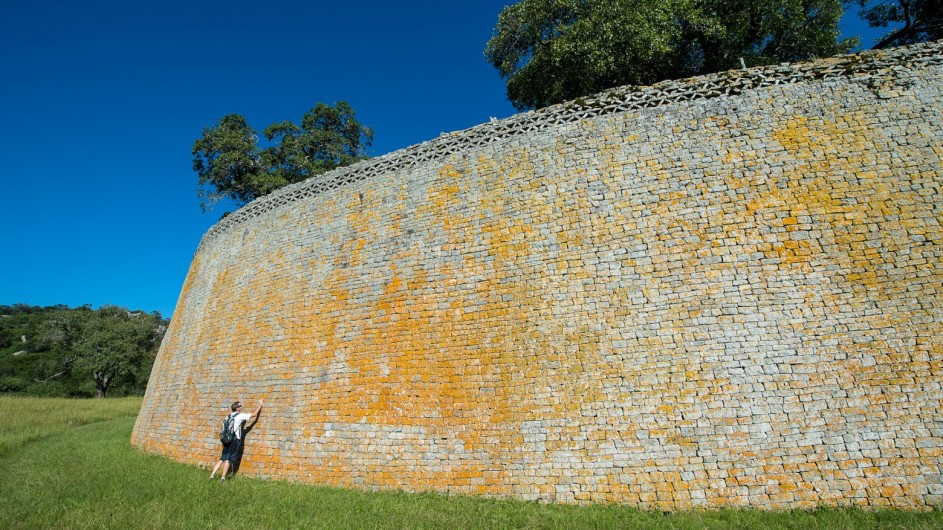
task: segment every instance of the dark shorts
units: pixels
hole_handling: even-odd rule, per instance
[[[226,461],[235,462],[237,459],[242,440],[237,438],[233,440],[230,444],[223,446],[222,454],[219,460]]]

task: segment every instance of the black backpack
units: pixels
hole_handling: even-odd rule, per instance
[[[223,427],[221,431],[219,436],[220,442],[224,445],[229,445],[235,438],[235,433],[233,427],[234,418],[235,414],[231,414],[223,421]]]

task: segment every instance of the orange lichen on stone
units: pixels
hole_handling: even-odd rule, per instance
[[[136,446],[182,461],[210,465],[219,454],[215,434],[230,402],[266,399],[263,415],[248,436],[241,473],[333,485],[517,497],[556,502],[613,502],[660,510],[756,506],[778,508],[845,506],[928,508],[943,505],[941,416],[943,399],[943,233],[938,69],[927,67],[889,95],[850,79],[818,80],[758,89],[707,104],[680,104],[605,114],[472,146],[297,198],[204,241],[193,259],[131,439]]]

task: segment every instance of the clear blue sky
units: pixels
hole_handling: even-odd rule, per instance
[[[199,239],[226,209],[201,214],[190,150],[201,130],[229,112],[243,114],[258,131],[274,121],[296,121],[317,102],[349,101],[361,122],[375,128],[375,139],[370,155],[377,156],[515,112],[506,99],[503,81],[482,55],[501,8],[513,0],[312,2],[176,1],[139,3],[123,1],[51,2],[7,2],[0,13],[0,170],[3,246],[0,252],[0,304],[120,306],[171,315]],[[852,35],[866,31],[852,12],[842,30]],[[873,30],[862,41],[867,44],[875,38]]]

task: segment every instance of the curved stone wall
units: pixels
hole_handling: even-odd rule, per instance
[[[506,496],[561,502],[618,502],[654,509],[733,506],[788,508],[828,505],[923,507],[943,505],[943,264],[943,125],[941,45],[930,44],[811,63],[731,72],[637,89],[625,88],[459,132],[284,189],[229,216],[206,235],[196,253],[155,366],[131,442],[140,448],[186,462],[209,465],[219,456],[216,433],[228,403],[266,398],[266,411],[249,437],[240,473],[324,484]]]

